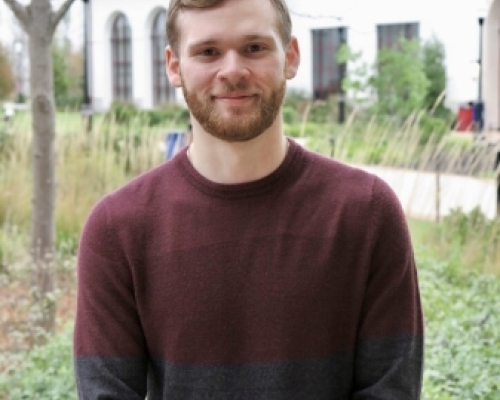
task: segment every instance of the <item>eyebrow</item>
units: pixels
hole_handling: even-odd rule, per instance
[[[187,47],[192,48],[207,46],[213,46],[218,44],[218,43],[222,41],[218,39],[206,39],[208,40],[197,41],[199,42],[194,42]],[[272,36],[269,35],[251,34],[250,35],[246,35],[243,37],[244,41],[266,40],[273,40]]]

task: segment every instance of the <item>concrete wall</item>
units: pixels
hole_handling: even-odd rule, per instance
[[[371,166],[356,166],[378,176],[390,185],[397,195],[407,215],[418,218],[435,220],[438,212],[440,217],[448,215],[452,209],[459,208],[468,213],[477,206],[490,219],[495,218],[497,210],[497,185],[495,179],[483,179],[447,174],[440,174],[440,184],[439,209],[437,205],[437,179],[434,173],[404,170]]]

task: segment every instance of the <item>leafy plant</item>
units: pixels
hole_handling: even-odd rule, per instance
[[[439,261],[422,251],[418,251],[419,275],[426,322],[426,343],[423,400],[496,400],[500,391],[500,354],[496,345],[500,336],[500,321],[496,309],[497,297],[500,290],[500,280],[497,276],[468,272],[460,264],[458,269],[451,261]]]
[[[77,398],[73,368],[72,351],[71,347],[72,339],[72,330],[69,325],[63,332],[55,336],[45,345],[36,347],[28,353],[20,365],[0,373],[0,400],[24,400],[28,399],[47,400],[72,400]]]
[[[375,113],[386,115],[396,115],[406,118],[416,110],[424,108],[429,82],[425,74],[423,62],[421,55],[420,43],[417,41],[400,38],[398,48],[391,48],[381,49],[378,54],[376,65],[377,71],[375,75],[370,78],[370,84],[374,89],[377,96],[377,100],[373,107]]]
[[[80,52],[74,52],[68,44],[63,45],[54,43],[52,49],[53,76],[54,82],[54,91],[56,106],[60,109],[65,108],[76,109],[80,109],[83,99],[83,58]]]
[[[346,44],[342,44],[336,55],[338,63],[350,65],[348,71],[342,83],[342,88],[348,95],[349,100],[355,108],[364,108],[371,103],[370,102],[373,88],[371,87],[370,80],[373,75],[373,67],[364,61],[363,60],[363,55],[361,51],[355,52]]]
[[[425,109],[430,110],[435,109],[435,114],[440,115],[446,112],[443,101],[444,101],[444,96],[442,96],[446,89],[445,49],[443,43],[434,36],[430,40],[423,42],[422,47],[423,69],[429,83],[424,101]],[[439,102],[435,108],[437,100]]]

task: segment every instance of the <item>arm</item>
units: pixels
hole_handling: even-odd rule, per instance
[[[390,188],[377,178],[374,185],[368,237],[372,244],[371,263],[367,279],[355,358],[355,388],[352,400],[393,400],[415,400],[420,399],[423,366],[423,318],[413,251],[404,213],[398,199]]]
[[[87,221],[81,237],[78,258],[77,308],[75,325],[74,342],[75,373],[79,399],[86,400],[108,399],[113,400],[136,400],[145,399],[148,361],[145,343],[136,307],[132,278],[127,262],[120,249],[120,244],[110,225],[104,199],[94,208]]]

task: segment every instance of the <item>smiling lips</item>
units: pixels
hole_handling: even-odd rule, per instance
[[[257,96],[255,94],[239,93],[228,93],[226,94],[222,94],[213,96],[214,99],[228,104],[235,105],[241,104],[253,99]]]

